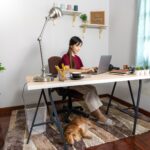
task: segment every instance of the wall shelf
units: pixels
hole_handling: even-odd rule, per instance
[[[69,15],[74,16],[78,16],[83,12],[76,11],[66,10],[61,12],[63,12],[63,15]]]
[[[103,30],[106,29],[107,26],[105,25],[95,24],[83,23],[85,24],[81,24],[80,27],[84,29],[82,30],[83,34],[85,33],[87,28],[94,28],[92,29],[96,28],[94,29],[99,29],[99,39],[100,37],[100,36]],[[83,35],[83,37],[84,37],[84,36]]]
[[[105,25],[93,24],[83,24],[79,26],[82,28],[91,28],[104,29],[108,26]]]

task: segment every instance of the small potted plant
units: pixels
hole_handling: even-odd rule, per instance
[[[140,75],[144,75],[144,67],[142,66],[140,66]]]
[[[80,17],[81,21],[82,19],[83,25],[83,33],[87,32],[86,31],[86,29],[87,19],[88,19],[87,14],[81,14]]]
[[[140,74],[141,76],[140,66],[136,66],[135,69],[135,74],[139,76]]]
[[[82,21],[82,22],[86,24],[87,22],[88,17],[87,16],[86,14],[82,14],[81,13],[80,18]]]

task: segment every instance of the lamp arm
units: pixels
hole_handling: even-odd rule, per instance
[[[42,44],[42,40],[43,34],[45,30],[47,24],[49,20],[48,16],[47,18],[46,16],[45,20],[42,30],[37,40],[38,40],[39,44],[41,57],[42,67],[42,75],[40,76],[45,77],[46,75],[45,71],[46,69],[45,68],[43,55]]]
[[[46,18],[45,16],[45,21],[41,32],[38,38],[38,40],[42,40],[43,34],[45,30],[47,24],[49,20],[49,19],[48,15]]]

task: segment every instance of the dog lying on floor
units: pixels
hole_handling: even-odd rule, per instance
[[[74,117],[72,121],[64,128],[64,133],[65,139],[67,143],[73,145],[75,141],[79,141],[83,138],[87,138],[90,139],[92,138],[88,131],[91,128],[95,128],[94,122],[93,124],[89,119],[79,116],[75,116],[77,117]]]

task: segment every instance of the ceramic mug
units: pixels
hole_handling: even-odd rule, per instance
[[[78,11],[78,5],[74,5],[74,11]]]
[[[61,3],[63,4],[60,4],[60,8],[61,10],[65,10],[65,4]]]
[[[76,78],[74,79],[78,78],[81,78],[81,72],[72,72],[71,74],[72,78]]]
[[[67,10],[72,10],[72,8],[70,4],[67,5]]]

